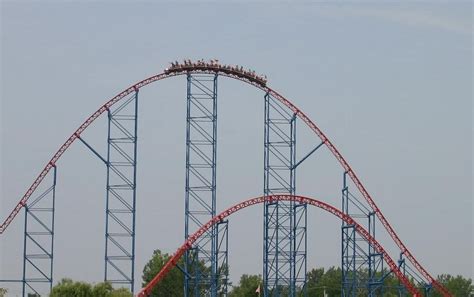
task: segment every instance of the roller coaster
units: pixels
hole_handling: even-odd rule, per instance
[[[0,234],[4,233],[13,220],[24,210],[23,272],[21,279],[23,296],[42,292],[40,286],[48,285],[50,291],[53,284],[54,225],[57,165],[64,153],[76,142],[80,142],[106,166],[106,187],[104,280],[118,286],[125,286],[135,293],[135,251],[137,183],[138,111],[139,92],[141,88],[161,80],[182,75],[186,77],[186,125],[185,242],[150,283],[139,291],[137,296],[147,296],[175,265],[183,272],[185,296],[228,296],[228,216],[249,206],[263,203],[263,296],[306,296],[307,268],[307,206],[314,206],[330,213],[341,219],[341,260],[342,280],[341,287],[343,296],[357,296],[362,288],[368,296],[383,296],[384,280],[391,273],[400,280],[400,295],[425,296],[435,289],[444,296],[452,296],[418,261],[399,237],[345,158],[315,123],[289,100],[268,86],[266,77],[237,65],[233,66],[220,64],[218,60],[196,61],[173,62],[161,73],[145,79],[129,87],[105,103],[96,111],[68,138],[47,163],[11,212],[0,226]],[[220,76],[243,82],[263,91],[264,107],[264,162],[263,166],[264,186],[263,196],[247,200],[217,214],[217,83]],[[296,189],[296,172],[299,166],[324,146],[331,152],[342,168],[341,209],[315,199],[298,195]],[[82,137],[82,133],[102,115],[107,116],[107,155],[102,155]],[[321,141],[301,159],[296,158],[296,122],[303,122]],[[398,261],[376,240],[375,224],[381,224],[398,249]],[[185,260],[182,268],[177,262],[182,256]],[[46,187],[45,191],[36,193],[40,185]],[[349,188],[349,182],[356,188]]]

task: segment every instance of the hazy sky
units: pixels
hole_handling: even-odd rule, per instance
[[[297,4],[260,2],[198,3],[83,1],[53,2],[1,1],[1,178],[0,221],[6,217],[55,151],[84,120],[108,99],[135,82],[162,71],[171,60],[216,58],[224,63],[244,65],[268,76],[270,86],[286,96],[313,119],[345,156],[400,237],[428,271],[435,275],[443,273],[473,276],[472,104],[472,2],[389,2],[382,4],[352,2],[335,4],[303,2]],[[171,254],[184,239],[185,79],[180,77],[156,83],[140,91],[139,155],[138,164],[137,277],[156,247]],[[66,277],[99,283],[103,277],[105,167],[80,144],[75,144],[58,164],[55,280]],[[263,188],[263,94],[249,86],[220,77],[219,88],[218,211],[249,197],[261,195]],[[262,209],[257,207],[237,214],[230,221],[230,256],[231,278],[235,283],[242,273],[262,273]],[[298,173],[297,192],[340,206],[342,169],[326,149],[301,164]],[[318,210],[309,209],[308,267],[340,266],[340,221]],[[20,279],[22,268],[23,211],[0,238],[0,279]],[[103,118],[83,135],[101,152],[105,150],[106,128]],[[302,156],[320,141],[301,122],[298,133],[298,155]],[[379,240],[398,258],[397,252],[385,233],[379,228]],[[20,293],[20,286],[11,285],[11,293]]]

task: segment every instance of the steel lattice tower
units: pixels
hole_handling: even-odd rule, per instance
[[[107,170],[106,203],[105,256],[105,271],[104,280],[112,283],[127,285],[133,293],[134,291],[135,238],[135,225],[137,162],[138,94],[137,90],[121,104],[112,110],[108,110],[108,144],[106,164]]]
[[[306,205],[296,203],[291,202],[273,202],[264,204],[264,266],[263,270],[264,296],[295,296],[299,284],[304,291],[304,285],[306,281],[306,224],[307,220]],[[295,194],[296,184],[296,168],[299,163],[296,162],[296,115],[290,113],[282,104],[267,93],[264,98],[265,105],[264,114],[264,196],[276,194]]]
[[[216,174],[217,152],[217,84],[218,74],[187,74],[187,81],[186,163],[185,208],[185,239],[202,225],[216,215]],[[223,240],[218,240],[218,227],[213,227],[197,242],[191,251],[185,254],[185,265],[184,269],[185,279],[185,295],[191,294],[195,296],[207,295],[216,296],[218,291],[227,288],[227,276],[228,272],[227,261],[227,221],[221,225]]]
[[[228,250],[229,220],[219,222],[216,226],[217,238],[216,266],[215,270],[217,274],[216,279],[217,277],[217,292],[216,296],[222,297],[227,296],[228,292],[229,279]]]
[[[368,296],[380,296],[383,292],[383,281],[385,277],[383,266],[383,255],[375,252],[374,247],[357,233],[354,225],[342,222],[341,231],[341,246],[342,296],[359,296],[361,293]],[[367,229],[370,235],[375,239],[375,213],[366,206],[354,195],[349,191],[349,187],[347,179],[347,171],[343,176],[342,201],[342,212],[348,215],[355,219],[366,220],[367,225]]]
[[[53,280],[54,232],[55,196],[56,190],[57,168],[53,165],[51,186],[25,206],[24,248],[23,259],[22,296],[28,296],[31,294],[39,296],[44,290],[51,291]]]

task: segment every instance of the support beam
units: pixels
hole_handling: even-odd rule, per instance
[[[54,237],[55,202],[57,175],[57,167],[53,166],[51,186],[27,205],[24,206],[25,211],[24,242],[22,286],[22,295],[25,297],[31,294],[44,295],[49,294],[52,288],[53,278]]]
[[[385,277],[383,270],[383,255],[375,252],[375,248],[371,244],[356,233],[353,226],[342,222],[341,229],[341,244],[342,296],[358,296],[361,294],[369,296],[379,296],[383,295],[383,280]],[[375,239],[375,232],[376,220],[375,213],[372,211],[354,195],[350,191],[347,176],[347,172],[344,172],[343,177],[342,200],[342,212],[356,219],[364,220],[363,224],[367,223],[367,229],[370,235]]]
[[[103,157],[91,146],[80,136],[78,135],[77,137],[81,142],[82,143],[96,156],[106,165],[108,164],[106,159]]]
[[[295,169],[309,157],[315,152],[322,146],[324,145],[324,142],[321,142],[320,144],[313,149],[307,154],[299,161],[294,165],[293,165],[292,169]]]
[[[264,296],[294,296],[298,293],[304,296],[306,279],[307,222],[306,205],[291,201],[287,202],[264,202],[264,259],[263,268]],[[296,115],[292,113],[277,100],[267,93],[264,98],[264,195],[287,194],[294,195],[296,190],[296,168],[300,163],[296,164]]]
[[[224,297],[228,295],[229,275],[228,250],[229,220],[219,222],[216,226],[217,238],[216,263],[217,267],[216,268],[217,273],[216,278],[217,283],[216,284],[217,292],[217,296]]]
[[[217,144],[217,88],[218,74],[187,74],[187,105],[186,128],[186,172],[185,195],[185,239],[188,239],[189,234],[210,219],[216,214]],[[185,273],[185,296],[217,296],[219,279],[221,276],[218,272],[218,257],[220,253],[227,254],[227,246],[218,247],[218,231],[216,225],[204,234],[202,238],[193,246],[193,250],[186,252],[184,269]],[[227,270],[226,275],[223,279],[227,279]]]
[[[137,163],[138,94],[138,88],[133,95],[127,98],[123,103],[112,110],[108,110],[107,160],[104,162],[107,166],[106,203],[105,238],[105,263],[104,280],[118,286],[125,286],[134,293],[135,238]]]

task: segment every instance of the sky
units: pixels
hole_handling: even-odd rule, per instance
[[[473,277],[473,245],[472,134],[472,10],[472,2],[310,2],[231,1],[224,3],[206,2],[96,1],[1,1],[1,70],[0,221],[7,216],[56,150],[83,121],[106,101],[137,81],[161,72],[172,61],[186,59],[219,59],[222,63],[243,65],[267,76],[269,85],[302,109],[327,135],[346,158],[399,236],[431,275],[446,273]],[[171,254],[184,240],[185,107],[185,77],[176,77],[150,85],[140,92],[137,223],[137,276],[155,248]],[[105,170],[102,164],[80,144],[74,144],[58,164],[54,277],[56,281],[64,277],[93,282],[103,280]],[[217,211],[245,199],[261,195],[263,188],[263,93],[250,86],[222,77],[219,81],[218,166]],[[236,214],[230,221],[230,255],[231,279],[236,284],[241,274],[262,274],[262,208],[255,207]],[[322,150],[302,164],[297,173],[297,192],[340,206],[342,169],[328,150]],[[309,209],[308,268],[338,266],[340,262],[340,221],[316,209]],[[23,216],[21,212],[0,239],[0,279],[20,279],[22,270]],[[101,118],[83,135],[98,151],[105,152],[106,122]],[[301,122],[298,127],[298,156],[302,156],[320,142]],[[395,259],[398,251],[379,225],[378,238]],[[19,285],[8,285],[13,296],[21,291]]]

